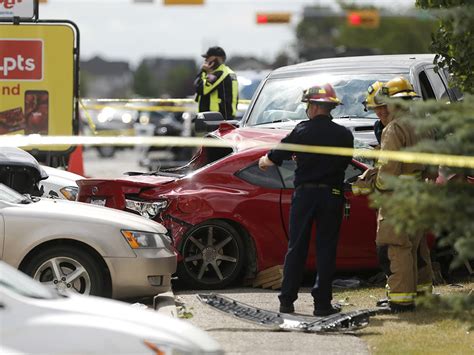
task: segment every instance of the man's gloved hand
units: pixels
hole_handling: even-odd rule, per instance
[[[268,167],[269,167],[275,164],[269,159],[267,155],[263,155],[259,160],[259,167],[262,171],[266,171]]]
[[[375,180],[377,176],[378,170],[377,168],[372,168],[366,170],[357,180],[357,181],[352,184],[352,191],[354,195],[367,195],[373,192],[375,184]]]

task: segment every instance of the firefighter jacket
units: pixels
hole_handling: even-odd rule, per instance
[[[219,112],[223,115],[224,119],[233,119],[235,116],[237,111],[238,93],[238,83],[236,74],[227,66],[223,63],[213,71],[209,73],[202,71],[197,77],[194,83],[197,95],[196,100],[198,103],[198,112],[214,111]]]
[[[399,151],[404,148],[413,146],[420,141],[420,136],[416,134],[414,128],[408,123],[399,119],[398,117],[394,117],[392,121],[383,129],[381,143],[381,151]],[[399,162],[400,161],[391,161],[383,159],[379,159],[378,164],[378,172],[375,184],[376,189],[382,192],[391,190],[390,189],[387,182],[387,176],[397,176],[401,178],[414,178],[421,179],[424,166],[420,164]]]

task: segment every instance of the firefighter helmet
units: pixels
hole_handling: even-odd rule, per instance
[[[323,103],[339,105],[343,103],[338,99],[335,91],[331,84],[326,83],[321,85],[317,84],[303,91],[302,102],[315,103]]]
[[[395,77],[383,85],[382,90],[382,94],[389,97],[394,98],[410,98],[419,97],[419,95],[415,92],[413,87],[411,83],[407,79],[403,77]]]
[[[367,111],[375,108],[381,106],[385,105],[385,103],[376,103],[375,101],[375,97],[378,91],[383,87],[384,83],[379,81],[376,81],[368,87],[367,92],[366,98],[363,102],[364,107],[365,111]]]
[[[397,99],[411,99],[421,97],[415,92],[413,87],[409,81],[403,77],[395,77],[383,85],[376,93],[374,97],[374,102],[379,105],[385,104],[389,101],[387,100],[392,98]]]

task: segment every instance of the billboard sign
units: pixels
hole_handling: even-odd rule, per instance
[[[42,24],[38,23],[17,25],[0,23],[0,134],[15,134],[72,135],[75,103],[75,42],[75,32],[73,27],[68,24]],[[40,150],[51,151],[65,151],[71,147],[44,147]]]
[[[37,18],[38,8],[36,0],[0,0],[0,19],[11,19],[17,17],[24,19],[28,19]]]

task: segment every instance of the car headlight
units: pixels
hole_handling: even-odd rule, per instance
[[[68,200],[75,201],[78,193],[78,187],[72,186],[68,186],[60,189],[60,191],[64,197]]]
[[[171,240],[169,236],[165,234],[138,231],[122,230],[123,235],[132,249],[138,249],[161,248],[168,248],[171,244]]]
[[[132,211],[138,212],[142,216],[151,219],[155,217],[159,212],[167,207],[167,201],[148,202],[126,199],[126,208]]]
[[[153,354],[158,355],[193,355],[197,354],[202,355],[223,355],[224,353],[222,350],[208,351],[186,348],[180,345],[159,343],[152,341],[144,340],[144,344],[151,350]]]

